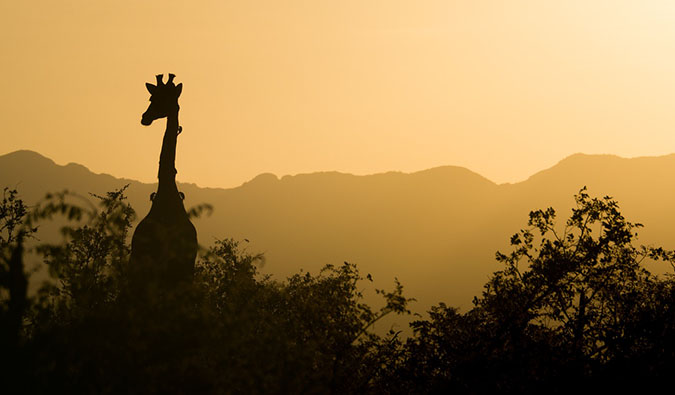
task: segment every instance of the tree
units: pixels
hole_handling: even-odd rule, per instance
[[[410,300],[404,297],[402,286],[397,282],[394,291],[378,291],[385,299],[385,305],[376,311],[363,302],[359,284],[364,280],[355,265],[346,262],[339,266],[327,265],[318,274],[302,273],[296,274],[284,281],[275,281],[265,276],[260,277],[255,264],[262,259],[262,255],[251,255],[243,251],[237,242],[227,239],[217,242],[198,264],[198,279],[210,301],[207,305],[215,308],[209,321],[215,324],[212,343],[220,348],[213,355],[216,365],[229,367],[214,375],[218,388],[227,388],[235,392],[286,393],[364,392],[372,388],[375,377],[390,355],[380,351],[397,335],[379,336],[369,330],[373,323],[390,313],[407,314]]]
[[[382,336],[372,332],[372,324],[388,314],[408,314],[409,301],[397,280],[392,291],[379,290],[385,305],[377,310],[363,302],[362,290],[365,279],[354,264],[328,265],[318,273],[298,273],[282,281],[258,273],[264,258],[231,239],[220,239],[201,254],[191,286],[163,293],[155,300],[140,300],[128,283],[128,234],[135,214],[124,199],[124,189],[98,197],[98,205],[83,208],[67,200],[67,194],[54,194],[30,211],[14,193],[6,192],[1,209],[2,318],[13,317],[13,337],[2,337],[15,350],[3,359],[25,392],[79,392],[340,393],[472,393],[560,391],[579,387],[609,390],[664,383],[675,364],[675,283],[673,275],[657,276],[644,269],[646,259],[675,265],[675,253],[662,248],[637,245],[637,230],[642,226],[625,220],[613,198],[591,198],[583,188],[575,197],[576,205],[568,220],[558,226],[554,209],[531,211],[527,227],[511,237],[512,251],[495,255],[504,268],[494,273],[470,310],[464,313],[443,303],[431,309],[428,319],[412,322],[413,336],[402,340],[395,331]],[[55,280],[31,299],[20,286],[10,286],[9,280],[22,264],[20,235],[27,237],[37,230],[36,222],[60,214],[81,221],[63,228],[63,243],[38,247]]]
[[[0,204],[0,303],[0,315],[1,337],[7,347],[16,345],[27,300],[26,290],[27,286],[27,277],[24,271],[22,258],[23,250],[23,241],[33,233],[33,229],[26,227],[25,222],[28,211],[22,200],[17,198],[18,191],[4,188],[2,200]]]
[[[660,248],[634,245],[640,225],[629,222],[621,215],[617,202],[609,197],[591,198],[584,187],[575,197],[576,205],[562,230],[556,229],[555,212],[552,208],[530,212],[529,227],[510,238],[514,249],[509,255],[497,253],[497,260],[505,264],[506,268],[494,274],[476,304],[513,332],[520,332],[529,325],[553,331],[558,339],[576,358],[603,363],[631,352],[626,343],[633,343],[642,334],[627,330],[641,320],[646,310],[654,307],[655,298],[662,292],[657,289],[671,283],[670,278],[661,279],[645,269],[643,263],[647,259],[662,260],[671,264],[675,262],[673,253]]]
[[[230,392],[257,393],[318,392],[364,392],[372,390],[379,372],[391,356],[392,345],[397,344],[397,334],[379,336],[371,331],[372,324],[390,313],[407,314],[410,300],[404,297],[402,287],[397,281],[393,292],[378,290],[385,300],[383,308],[374,309],[363,302],[360,284],[365,280],[354,265],[326,266],[319,274],[301,273],[282,281],[258,274],[257,266],[264,260],[262,255],[249,253],[232,239],[219,240],[201,255],[191,287],[163,293],[155,300],[141,300],[129,284],[129,232],[135,213],[126,202],[123,189],[96,197],[98,204],[90,204],[67,192],[52,194],[30,210],[14,193],[8,194],[1,213],[11,236],[2,239],[3,245],[16,244],[18,228],[37,232],[37,223],[61,215],[76,221],[62,227],[63,242],[55,244],[40,244],[34,249],[42,255],[52,277],[33,298],[24,298],[25,306],[17,316],[23,329],[16,331],[22,345],[11,355],[4,354],[6,366],[15,366],[13,382],[22,386],[17,392],[37,393],[51,391],[70,393]],[[2,265],[21,257],[21,249],[8,247],[4,250]],[[203,204],[190,212],[196,215],[210,207]]]
[[[21,336],[24,314],[29,302],[27,293],[28,277],[25,272],[23,260],[24,240],[32,235],[34,229],[25,225],[28,209],[18,197],[18,191],[4,188],[2,199],[0,203],[0,347],[3,351],[0,357],[0,370],[9,377],[22,378],[26,365],[22,357],[22,340]]]
[[[412,323],[416,336],[407,343],[409,359],[400,370],[411,377],[411,382],[434,386],[432,390],[451,388],[467,391],[531,391],[540,387],[562,387],[574,382],[592,382],[602,377],[622,377],[619,372],[641,373],[653,379],[664,373],[674,360],[672,339],[675,332],[673,309],[674,282],[672,276],[654,276],[643,267],[645,259],[660,260],[673,265],[675,253],[659,248],[635,245],[637,231],[642,225],[629,222],[620,214],[618,203],[609,197],[591,198],[584,187],[575,197],[576,206],[562,228],[556,225],[556,212],[551,208],[530,212],[528,227],[511,237],[512,252],[506,254],[498,252],[495,259],[506,267],[495,272],[485,286],[483,295],[474,299],[474,308],[464,314],[443,305],[431,309],[430,319]]]

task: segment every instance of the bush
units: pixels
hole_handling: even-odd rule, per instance
[[[371,330],[373,324],[388,314],[409,314],[408,302],[398,281],[391,292],[380,290],[386,305],[377,311],[363,302],[362,282],[372,280],[369,275],[363,278],[354,264],[328,265],[317,274],[299,273],[281,282],[257,272],[264,256],[250,253],[233,239],[222,239],[200,254],[193,281],[184,288],[151,292],[129,287],[129,233],[135,214],[124,199],[124,189],[98,197],[99,205],[86,208],[73,204],[66,193],[51,195],[30,211],[15,192],[5,189],[0,212],[0,311],[5,382],[17,386],[14,392],[115,393],[446,393],[495,393],[562,392],[578,388],[606,391],[636,389],[666,384],[675,362],[675,282],[672,275],[655,276],[642,266],[646,259],[675,264],[675,252],[636,244],[638,225],[625,220],[612,198],[591,198],[583,188],[575,198],[577,205],[569,219],[559,227],[554,209],[531,211],[527,227],[511,238],[512,251],[495,255],[504,268],[493,274],[470,310],[464,313],[443,303],[431,308],[428,318],[412,322],[412,337],[402,340],[396,332],[380,335]],[[36,246],[54,279],[28,298],[22,256],[24,244],[37,230],[37,223],[59,214],[79,222],[63,228],[64,243]]]
[[[675,254],[660,248],[634,245],[639,225],[629,222],[620,214],[617,202],[609,198],[590,198],[584,187],[575,198],[577,206],[562,228],[556,226],[556,213],[552,208],[530,212],[528,227],[511,237],[512,250],[509,254],[497,253],[496,259],[506,267],[494,273],[486,285],[482,296],[474,299],[474,308],[464,314],[442,304],[430,310],[430,319],[412,323],[415,336],[407,341],[406,359],[392,374],[406,378],[408,390],[416,389],[423,393],[452,389],[471,393],[494,392],[531,392],[574,387],[582,383],[607,388],[610,378],[617,387],[628,385],[642,386],[666,378],[674,361],[675,316],[673,312],[675,287],[672,275],[658,277],[647,271],[642,264],[645,259],[660,260],[673,265]]]
[[[31,213],[21,209],[14,217],[5,215],[6,221],[29,224],[60,214],[85,222],[63,227],[64,243],[56,245],[39,245],[36,249],[43,257],[55,282],[44,285],[25,314],[19,353],[4,359],[11,365],[19,355],[24,359],[21,380],[14,381],[24,392],[94,392],[98,393],[211,392],[277,393],[298,392],[362,392],[371,389],[377,370],[387,363],[388,354],[378,351],[396,335],[380,336],[369,331],[372,324],[389,313],[409,313],[400,283],[392,292],[379,291],[387,303],[381,310],[374,310],[363,302],[359,284],[364,280],[354,265],[326,266],[319,274],[301,273],[281,282],[258,274],[257,266],[264,257],[249,254],[231,239],[219,240],[201,255],[192,284],[188,287],[160,293],[137,293],[129,284],[129,254],[128,237],[135,214],[126,202],[123,189],[98,197],[99,207],[84,209],[68,202],[67,194],[51,195]],[[10,305],[14,297],[2,299]]]

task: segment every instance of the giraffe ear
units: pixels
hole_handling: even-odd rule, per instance
[[[149,83],[146,83],[145,85],[148,91],[151,95],[154,94],[155,90],[156,90],[156,86]]]
[[[182,83],[179,83],[176,87],[177,94],[176,98],[180,97],[182,90],[183,86]]]

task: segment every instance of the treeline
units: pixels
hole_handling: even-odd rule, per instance
[[[181,289],[166,290],[160,287],[137,293],[129,285],[129,233],[136,214],[125,200],[124,189],[96,197],[99,205],[75,204],[67,193],[50,195],[35,207],[27,207],[14,190],[4,189],[0,210],[0,303],[1,393],[490,393],[565,392],[576,389],[607,390],[644,389],[666,384],[675,362],[675,283],[672,274],[656,276],[645,269],[645,261],[657,261],[672,273],[675,253],[658,247],[636,245],[638,225],[625,220],[612,198],[591,198],[583,188],[576,197],[576,207],[565,223],[557,223],[554,209],[533,211],[525,228],[511,238],[512,251],[495,256],[504,268],[493,274],[467,313],[441,303],[411,325],[411,337],[395,331],[380,335],[372,330],[373,324],[388,314],[410,314],[408,299],[397,281],[391,291],[378,290],[385,306],[377,310],[364,302],[362,292],[371,275],[362,276],[352,263],[325,267],[319,274],[299,273],[281,282],[257,273],[264,256],[250,253],[234,240],[222,239],[200,254],[193,281]],[[51,277],[36,293],[28,293],[27,253],[42,257]],[[63,243],[45,244],[36,239],[41,224],[63,215],[73,222],[62,229]]]

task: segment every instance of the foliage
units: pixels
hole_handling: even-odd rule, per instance
[[[391,293],[383,292],[388,298],[387,304],[376,312],[362,302],[362,295],[358,288],[361,278],[355,265],[346,263],[338,267],[329,265],[316,275],[308,273],[294,275],[284,282],[273,281],[268,277],[260,277],[254,264],[261,261],[262,256],[240,252],[238,243],[228,239],[218,241],[199,264],[198,279],[217,315],[212,321],[218,325],[215,344],[223,348],[217,353],[219,365],[230,367],[217,374],[218,388],[236,388],[245,392],[300,392],[355,391],[369,386],[373,368],[380,362],[371,351],[388,340],[368,331],[371,324],[390,312],[406,313],[408,300],[403,297],[400,285]]]
[[[61,231],[64,237],[64,243],[55,245],[45,244],[39,245],[36,250],[42,255],[52,277],[58,281],[58,286],[44,286],[43,293],[48,292],[52,302],[46,312],[53,315],[50,320],[66,320],[73,319],[72,314],[86,314],[99,306],[115,299],[125,280],[125,271],[130,251],[127,241],[132,222],[135,218],[135,212],[126,201],[124,194],[126,186],[119,190],[107,193],[106,196],[91,195],[100,201],[99,208],[84,210],[77,206],[65,202],[65,194],[48,195],[46,203],[39,206],[36,212],[38,216],[45,217],[57,212],[67,215],[67,219],[76,220],[86,217],[85,223],[62,227]]]
[[[327,266],[319,274],[301,273],[280,282],[259,274],[257,268],[264,256],[250,254],[231,238],[217,241],[198,261],[192,286],[167,292],[152,301],[129,285],[129,231],[136,214],[126,202],[123,189],[97,197],[98,206],[84,206],[66,192],[50,195],[30,211],[12,194],[15,216],[2,213],[7,222],[31,225],[60,214],[73,221],[62,229],[64,241],[56,245],[40,244],[34,250],[42,255],[54,281],[43,286],[24,315],[23,343],[20,348],[25,368],[21,376],[22,391],[29,392],[247,392],[281,393],[292,392],[363,391],[369,389],[387,354],[378,351],[396,335],[380,336],[369,331],[373,323],[389,313],[408,314],[408,302],[398,281],[393,292],[378,290],[386,304],[378,311],[365,304],[359,286],[363,279],[354,265]],[[210,208],[203,205],[189,211],[195,216]]]
[[[260,274],[258,268],[264,261],[263,255],[249,253],[240,243],[228,238],[217,241],[200,255],[191,284],[153,296],[129,286],[129,232],[136,213],[126,202],[123,189],[97,197],[98,206],[75,204],[70,193],[53,194],[31,209],[23,204],[16,191],[5,189],[0,210],[0,300],[4,353],[2,370],[19,386],[16,392],[117,393],[327,393],[495,393],[562,392],[582,386],[588,390],[622,390],[666,383],[675,362],[675,283],[673,275],[657,276],[643,268],[646,260],[675,264],[675,253],[662,248],[637,245],[637,230],[642,226],[625,220],[613,198],[591,198],[584,188],[575,197],[576,205],[569,219],[558,226],[554,209],[531,211],[527,227],[511,237],[512,251],[495,255],[503,268],[492,275],[471,309],[464,313],[443,303],[431,308],[428,318],[411,323],[413,335],[404,340],[397,331],[382,335],[372,332],[373,324],[388,314],[409,314],[409,300],[397,280],[392,291],[376,290],[385,301],[378,310],[363,302],[363,282],[373,281],[370,275],[362,277],[354,264],[328,265],[317,274],[297,273],[282,282]],[[59,214],[74,221],[62,229],[64,242],[54,245],[39,244],[34,250],[42,255],[55,281],[44,285],[36,296],[28,298],[22,260],[23,240],[33,237],[40,221],[48,220]],[[207,204],[190,211],[194,216],[211,209]]]
[[[21,199],[17,197],[18,191],[4,188],[2,199],[0,203],[0,348],[9,350],[12,355],[18,342],[24,313],[28,302],[27,297],[27,278],[25,274],[22,256],[24,239],[31,237],[36,229],[26,225],[28,209]],[[4,370],[8,368],[3,363],[0,368]]]
[[[634,245],[639,225],[629,222],[620,214],[617,202],[608,197],[591,199],[584,187],[575,197],[576,207],[562,229],[556,226],[556,213],[552,208],[530,212],[528,227],[511,237],[512,252],[506,254],[498,252],[495,258],[505,266],[490,277],[481,296],[474,299],[474,308],[464,314],[442,304],[430,310],[430,319],[412,323],[416,335],[408,341],[406,359],[396,370],[396,374],[406,377],[409,387],[431,392],[450,389],[466,392],[519,392],[571,388],[580,383],[599,383],[611,376],[617,386],[632,384],[662,379],[675,360],[673,352],[675,285],[672,275],[657,277],[643,267],[644,259],[661,260],[673,265],[675,254],[660,248]]]

